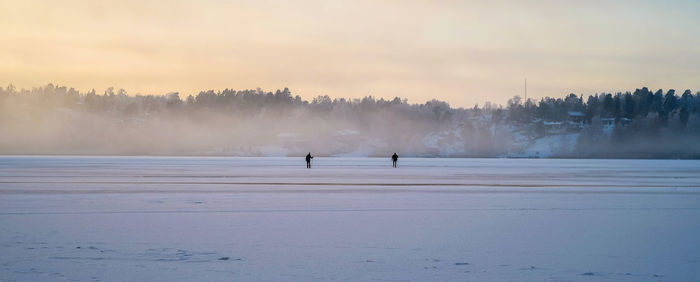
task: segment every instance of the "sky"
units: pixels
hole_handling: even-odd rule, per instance
[[[12,84],[19,88],[30,88],[52,83],[85,91],[95,88],[98,93],[111,86],[124,89],[131,94],[163,94],[179,91],[182,97],[210,89],[261,89],[271,91],[285,87],[307,99],[320,95],[354,98],[370,95],[383,98],[404,97],[414,104],[433,99],[444,100],[457,107],[468,107],[488,101],[503,104],[514,95],[523,95],[526,77],[529,98],[635,90],[641,87],[700,91],[700,1],[364,1],[301,1],[141,0],[137,1],[51,0],[5,0],[0,2],[0,86]]]

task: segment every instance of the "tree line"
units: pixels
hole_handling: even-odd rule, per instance
[[[401,98],[386,99],[369,96],[356,99],[332,98],[324,94],[307,101],[286,88],[274,91],[225,89],[203,91],[183,98],[176,92],[160,95],[130,95],[123,89],[108,88],[100,94],[95,91],[82,92],[64,86],[49,85],[28,89],[17,89],[13,86],[0,87],[0,131],[6,135],[18,135],[13,139],[0,140],[0,151],[11,152],[41,148],[82,152],[83,148],[93,148],[93,152],[121,152],[118,145],[109,146],[104,143],[122,140],[124,146],[136,151],[184,154],[216,153],[220,146],[234,152],[245,150],[253,152],[259,147],[288,147],[290,154],[306,150],[293,141],[296,133],[313,140],[329,154],[369,147],[370,154],[386,151],[403,150],[417,156],[513,156],[539,139],[555,134],[578,134],[577,142],[551,156],[564,157],[700,157],[700,92],[684,91],[679,95],[674,89],[652,91],[645,87],[624,93],[599,93],[587,96],[572,94],[561,97],[545,97],[538,100],[513,97],[503,106],[490,103],[469,108],[453,108],[446,102],[434,99],[421,104],[412,104]],[[553,132],[542,129],[550,122],[575,122],[584,124],[579,132]],[[207,144],[184,138],[186,134],[209,137]],[[140,139],[142,135],[160,141],[162,147],[155,147]],[[36,141],[39,135],[47,140],[33,149],[21,150]],[[613,121],[613,128],[604,128],[601,120]],[[171,133],[178,130],[183,132],[177,140]],[[101,132],[106,137],[96,136],[95,132]],[[35,133],[26,129],[36,128]],[[334,143],[330,146],[319,142]]]

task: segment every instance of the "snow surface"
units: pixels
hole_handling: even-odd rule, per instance
[[[700,281],[700,161],[680,160],[455,159],[399,159],[399,168],[393,170],[389,158],[314,158],[314,168],[307,170],[301,158],[93,157],[0,157],[0,280],[37,281],[301,281],[318,280],[369,281],[558,280]]]
[[[531,146],[521,146],[522,150],[519,154],[509,154],[509,156],[514,157],[539,158],[545,158],[555,156],[558,154],[567,153],[571,153],[575,147],[575,146],[580,135],[579,133],[572,133],[568,134],[553,135],[534,139],[533,138]]]

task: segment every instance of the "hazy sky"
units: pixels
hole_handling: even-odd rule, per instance
[[[510,96],[523,93],[523,80],[527,76],[529,97],[560,96],[569,92],[591,94],[597,91],[622,91],[644,86],[652,88],[700,89],[700,1],[306,1],[192,1],[162,0],[116,1],[72,0],[65,1],[5,0],[0,2],[0,84],[29,88],[51,82],[87,90],[94,88],[99,92],[110,86],[126,89],[129,93],[160,94],[178,90],[183,96],[207,89],[246,89],[259,87],[269,91],[286,87],[305,98],[326,94],[332,97],[401,96],[414,103],[436,98],[450,102],[453,106],[469,106],[486,101],[504,103]]]

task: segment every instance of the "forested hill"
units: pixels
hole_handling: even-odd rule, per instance
[[[108,89],[99,95],[93,90],[84,94],[71,88],[50,84],[39,88],[18,90],[11,86],[0,89],[0,154],[78,154],[177,155],[296,156],[311,151],[319,155],[340,156],[387,156],[396,151],[403,156],[480,157],[579,157],[634,158],[700,158],[700,92],[638,89],[632,92],[595,94],[587,96],[571,94],[561,97],[523,100],[516,96],[504,106],[495,106],[489,103],[471,108],[452,108],[444,101],[432,100],[422,104],[410,104],[404,99],[377,99],[370,96],[360,99],[348,99],[320,96],[308,101],[294,95],[287,89],[268,92],[260,90],[241,90],[205,91],[185,97],[175,93],[164,95],[129,95],[123,90]]]

